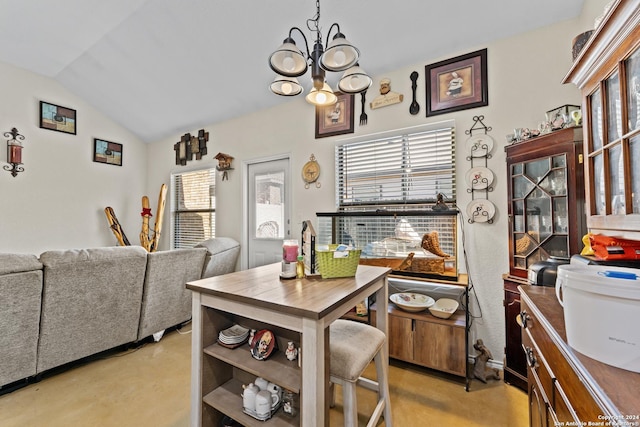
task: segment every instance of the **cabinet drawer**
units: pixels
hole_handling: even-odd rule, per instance
[[[543,382],[547,395],[555,411],[557,405],[563,405],[567,408],[560,408],[559,417],[562,412],[562,417],[571,421],[576,420],[589,421],[598,420],[602,413],[601,409],[574,370],[565,356],[552,340],[535,315],[528,310],[526,303],[522,300],[522,317],[524,321],[523,344],[528,339],[534,346],[537,352],[541,354],[552,379],[557,378],[562,388],[558,389],[552,382],[549,386]],[[540,372],[541,377],[546,375]]]
[[[565,425],[571,425],[570,423],[577,425],[579,425],[579,420],[572,406],[562,388],[560,382],[556,381],[554,385],[554,392],[553,405],[557,417],[557,421]],[[598,420],[597,417],[593,422]]]
[[[545,400],[550,406],[553,402],[553,388],[554,378],[550,369],[546,361],[535,344],[532,340],[527,330],[525,330],[522,339],[523,343],[522,345],[528,367],[528,374],[533,376],[538,383]]]

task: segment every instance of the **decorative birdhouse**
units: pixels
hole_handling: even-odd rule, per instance
[[[235,158],[225,153],[218,153],[214,158],[218,161],[218,165],[216,169],[223,172],[222,180],[228,180],[228,171],[233,169],[231,166],[232,160]]]

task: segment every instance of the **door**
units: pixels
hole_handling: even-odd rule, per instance
[[[247,203],[248,209],[247,247],[248,251],[248,268],[282,261],[282,240],[291,236],[290,223],[289,158],[278,159],[251,163],[247,166],[248,180]]]

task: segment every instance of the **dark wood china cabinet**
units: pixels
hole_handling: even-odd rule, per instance
[[[586,233],[584,209],[582,135],[582,127],[570,127],[518,143],[506,147],[509,229],[509,273],[504,276],[505,333],[506,337],[504,375],[504,381],[522,389],[527,390],[527,370],[525,356],[522,349],[521,329],[515,319],[520,313],[520,296],[517,286],[528,284],[527,278],[528,268],[534,263],[546,260],[552,256],[567,259],[572,255],[580,252],[582,236]]]
[[[565,78],[563,83],[573,83],[581,90],[583,99],[582,104],[584,131],[584,140],[587,206],[587,223],[589,231],[640,239],[640,147],[640,5],[637,0],[618,0],[612,6],[579,55]]]

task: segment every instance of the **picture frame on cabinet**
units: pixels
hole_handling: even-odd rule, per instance
[[[487,63],[487,48],[431,64],[425,66],[426,86],[426,117],[484,106],[488,106]]]
[[[335,104],[326,106],[316,106],[315,139],[319,138],[351,133],[354,133],[354,95],[338,92],[334,92],[338,99]]]
[[[93,161],[98,163],[102,163],[119,166],[122,166],[122,160],[123,144],[112,142],[97,138],[94,138]]]
[[[40,101],[40,114],[39,127],[41,128],[75,135],[77,132],[76,128],[77,124],[76,116],[77,114],[75,110],[68,107],[64,107],[44,101]]]

